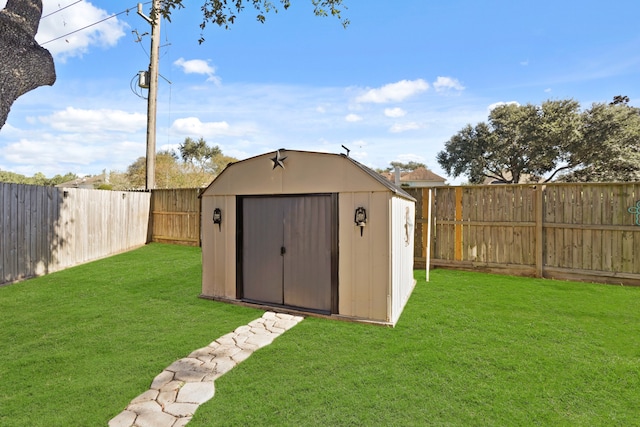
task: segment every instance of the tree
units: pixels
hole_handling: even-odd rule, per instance
[[[581,143],[574,146],[573,150],[567,160],[574,168],[558,178],[562,181],[585,182],[640,181],[640,109],[629,106],[626,100],[615,102],[616,98],[610,104],[596,103],[582,114]]]
[[[236,157],[227,156],[221,153],[221,154],[212,158],[210,162],[211,171],[215,176],[219,175],[229,164],[239,161]]]
[[[397,161],[391,161],[390,166],[385,170],[388,172],[393,171],[397,167],[402,171],[408,172],[413,171],[419,168],[423,168],[427,169],[426,165],[423,163],[412,161],[406,162],[408,163],[404,163]]]
[[[15,100],[24,94],[40,86],[54,84],[56,77],[53,59],[50,52],[38,45],[34,38],[38,28],[42,10],[42,0],[8,0],[4,10],[0,10],[0,129],[4,126],[11,107]]]
[[[550,173],[549,181],[558,171],[577,166],[565,164],[574,148],[579,141],[580,120],[579,105],[577,101],[570,100],[546,101],[540,106],[530,104],[524,105],[507,104],[494,108],[490,113],[488,123],[480,123],[474,127],[468,125],[451,138],[445,145],[445,149],[437,154],[437,161],[449,175],[457,177],[463,174],[468,176],[470,183],[479,184],[487,178],[503,183],[518,183],[522,181],[535,181]]]
[[[230,163],[238,160],[234,158],[224,155],[218,146],[208,147],[205,140],[201,138],[197,141],[191,138],[186,138],[184,143],[179,146],[180,155],[170,150],[158,152],[156,156],[156,188],[199,188],[207,185]],[[146,157],[140,157],[128,167],[125,173],[111,173],[109,180],[113,189],[131,189],[144,188],[146,177]]]
[[[630,100],[628,96],[617,95],[613,97],[613,101],[608,104],[610,105],[614,105],[621,104],[628,105],[628,104]]]
[[[256,14],[256,19],[263,24],[266,20],[266,14],[272,11],[278,13],[278,8],[274,0],[202,0],[202,4],[201,8],[203,15],[203,19],[199,27],[203,30],[206,28],[207,24],[212,23],[228,29],[235,21],[238,14],[242,12],[247,6],[255,8]],[[313,6],[315,15],[324,17],[330,15],[339,19],[345,28],[349,25],[349,19],[342,19],[342,11],[347,8],[343,4],[343,0],[311,0]],[[165,18],[170,20],[171,14],[174,9],[180,9],[186,7],[183,3],[183,0],[165,0],[161,8],[160,13]],[[284,10],[290,7],[291,0],[278,0]],[[202,35],[199,40],[201,44],[205,40]]]
[[[193,166],[198,166],[202,172],[206,171],[208,164],[213,157],[221,155],[221,149],[217,146],[213,147],[209,147],[206,142],[202,137],[196,141],[188,136],[183,143],[179,145],[180,154],[183,161],[189,163]]]
[[[179,175],[178,159],[174,152],[166,150],[156,153],[156,178],[157,188],[178,188],[178,184],[170,184],[180,180],[175,178]],[[126,169],[126,178],[130,188],[144,188],[146,180],[146,161],[145,157],[140,157]]]
[[[218,175],[230,163],[237,161],[237,159],[223,154],[219,146],[209,147],[204,139],[201,137],[196,141],[188,136],[183,143],[179,145],[179,149],[180,155],[185,164],[190,166],[194,172],[209,174],[212,178]]]
[[[53,186],[79,178],[76,174],[70,172],[64,175],[58,174],[51,178],[47,178],[42,172],[38,172],[33,175],[33,177],[29,177],[12,172],[0,170],[0,182],[32,185]]]

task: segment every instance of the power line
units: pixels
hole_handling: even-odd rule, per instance
[[[77,0],[77,1],[64,7],[62,7],[57,10],[46,15],[41,17],[41,19],[43,19],[60,12],[79,3],[83,1],[84,0]]]
[[[128,14],[132,7],[121,12],[114,14],[103,19],[81,28],[73,31],[61,36],[55,38],[39,44],[44,45],[58,40],[87,29],[96,25],[123,14]],[[149,2],[144,3],[145,5],[151,3],[151,1],[147,1]]]

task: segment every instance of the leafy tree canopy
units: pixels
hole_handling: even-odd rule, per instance
[[[234,157],[224,155],[218,146],[209,147],[203,137],[196,140],[188,136],[183,143],[178,146],[179,155],[175,152],[170,150],[158,152],[156,156],[156,188],[195,188],[207,186],[229,163],[237,161]],[[131,188],[144,188],[146,177],[146,157],[141,157],[129,166],[124,174],[112,174],[110,180],[114,189]]]
[[[278,12],[278,2],[284,10],[290,8],[291,0],[202,0],[201,8],[203,15],[203,19],[199,27],[203,30],[206,28],[207,24],[212,23],[227,29],[234,23],[240,13],[247,7],[254,8],[257,20],[263,24],[266,20],[266,14],[270,12]],[[345,28],[349,25],[349,20],[342,17],[343,12],[347,9],[342,0],[311,0],[314,10],[314,15],[324,17],[330,15],[339,19]],[[165,0],[162,4],[161,10],[159,11],[162,16],[169,20],[174,9],[180,9],[186,7],[184,0]],[[201,36],[199,42],[202,43],[205,39]]]
[[[621,104],[628,105],[628,104],[630,100],[628,96],[616,95],[615,97],[614,95],[613,101],[608,104],[610,105],[614,105]]]
[[[207,163],[212,157],[222,155],[221,151],[218,146],[213,147],[209,147],[206,142],[202,137],[197,140],[187,137],[183,143],[179,145],[179,150],[182,160],[189,163],[193,166],[199,166],[202,171],[206,171]]]
[[[32,177],[27,177],[27,176],[12,172],[0,170],[0,182],[32,185],[51,186],[55,186],[59,184],[77,179],[77,175],[70,172],[64,175],[57,174],[51,178],[47,178],[43,173],[39,172]]]
[[[568,159],[569,165],[576,165],[573,169],[568,168],[568,171],[559,177],[558,181],[586,182],[640,181],[640,109],[628,106],[627,102],[617,103],[596,103],[582,114],[581,141],[573,149]]]
[[[397,166],[401,171],[407,172],[415,170],[419,168],[423,168],[427,169],[426,165],[423,163],[412,161],[405,163],[397,161],[392,161],[389,166],[383,171],[387,172],[394,171]]]
[[[508,183],[551,181],[559,172],[562,180],[595,180],[602,181],[635,179],[640,168],[638,157],[640,149],[640,119],[639,110],[627,105],[626,97],[618,96],[609,104],[593,104],[591,109],[581,112],[577,100],[548,100],[540,106],[507,104],[497,107],[491,111],[488,121],[475,126],[467,125],[444,144],[446,149],[438,153],[437,161],[449,175],[456,177],[465,174],[473,184],[482,183],[488,178],[495,182]]]

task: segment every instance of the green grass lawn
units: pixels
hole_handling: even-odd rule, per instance
[[[193,248],[153,244],[134,251],[9,286],[0,289],[0,426],[105,426],[109,420],[123,410],[130,400],[149,388],[152,379],[172,362],[209,343],[239,326],[261,316],[261,311],[199,299],[201,280],[201,257],[199,248]]]
[[[396,328],[308,318],[216,381],[216,397],[199,408],[190,426],[299,425],[347,426],[474,425],[627,426],[640,425],[640,288],[540,280],[442,270],[434,270],[429,283],[424,283],[424,272],[416,272],[418,284]],[[153,378],[173,361],[260,316],[263,312],[200,299],[200,249],[155,244],[131,252],[0,289],[0,426],[101,426],[149,386]]]

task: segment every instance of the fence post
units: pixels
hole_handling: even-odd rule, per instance
[[[543,195],[545,186],[539,185],[534,187],[535,191],[535,253],[536,273],[536,277],[543,278],[543,254],[544,250],[543,233],[543,202],[544,198]]]
[[[455,190],[455,249],[455,261],[462,261],[462,187],[456,187]]]
[[[426,244],[425,258],[426,260],[426,282],[430,282],[430,268],[431,246],[431,234],[432,212],[432,188],[423,189],[422,193],[423,199],[423,218],[426,210],[427,224],[426,239],[423,239],[423,247],[424,249]],[[425,210],[424,195],[425,191],[428,191],[427,205]]]

